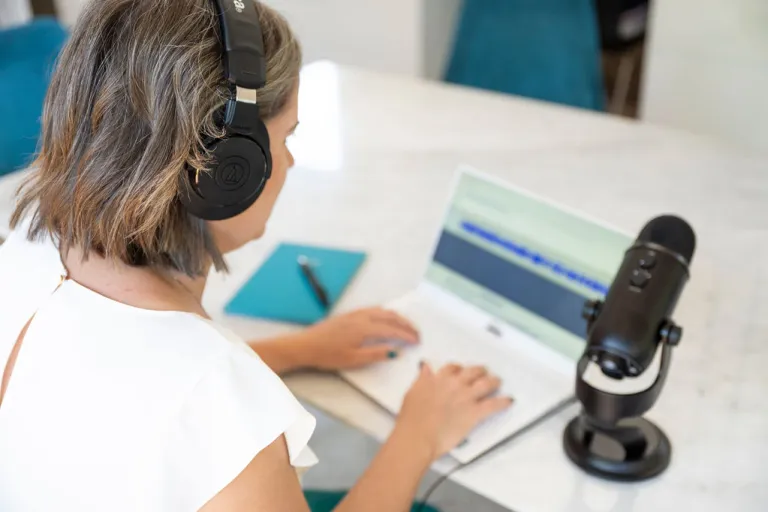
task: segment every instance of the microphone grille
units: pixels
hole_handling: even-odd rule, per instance
[[[696,237],[692,228],[686,221],[679,217],[672,215],[663,215],[653,219],[646,224],[638,237],[639,241],[651,242],[664,247],[679,254],[690,264],[696,245]]]

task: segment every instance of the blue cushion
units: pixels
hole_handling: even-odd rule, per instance
[[[454,49],[446,74],[446,80],[450,82],[596,110],[603,110],[604,101],[598,24],[592,0],[465,0]]]
[[[67,37],[65,29],[53,19],[39,18],[27,25],[0,31],[0,175],[25,167],[34,156],[40,132],[40,121],[44,99],[56,58]]]

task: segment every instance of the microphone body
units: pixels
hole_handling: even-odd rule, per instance
[[[603,302],[594,305],[594,310],[585,315],[590,322],[588,329],[586,355],[600,366],[604,374],[615,379],[638,376],[646,371],[652,362],[659,343],[665,335],[674,346],[680,341],[681,329],[671,324],[671,316],[689,276],[689,265],[695,245],[695,237],[689,225],[678,217],[664,216],[652,220],[647,224],[634,244],[628,249],[618,272]]]

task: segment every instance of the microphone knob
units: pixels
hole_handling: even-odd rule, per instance
[[[655,265],[656,261],[656,252],[652,250],[649,250],[642,254],[638,262],[640,268],[645,269],[651,269]]]
[[[662,342],[668,343],[671,346],[676,346],[680,343],[682,336],[682,328],[676,325],[672,322],[666,322],[662,327],[660,332],[662,340]]]
[[[626,361],[622,358],[609,353],[604,353],[599,356],[597,363],[601,369],[604,375],[617,380],[621,380],[628,375],[629,371],[627,367]]]
[[[598,300],[589,300],[585,302],[582,312],[582,316],[587,322],[591,322],[595,320],[599,314],[602,302]]]

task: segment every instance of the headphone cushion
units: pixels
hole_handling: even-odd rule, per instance
[[[189,180],[190,185],[182,196],[185,205],[191,214],[206,220],[221,220],[235,216],[243,212],[255,202],[263,190],[271,170],[268,165],[268,157],[257,142],[249,138],[241,136],[233,136],[216,142],[209,147],[212,152],[212,166],[209,172],[191,173]]]

